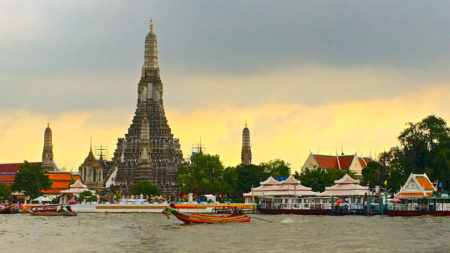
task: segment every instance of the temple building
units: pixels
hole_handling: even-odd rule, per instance
[[[42,155],[42,163],[41,168],[45,171],[58,171],[53,159],[53,154],[52,135],[52,131],[49,125],[50,124],[48,124],[44,134],[44,143]]]
[[[99,162],[94,156],[92,149],[92,145],[87,156],[84,161],[80,166],[79,168],[79,172],[81,176],[81,180],[86,184],[88,188],[94,190],[98,193],[101,193],[104,187],[103,171],[103,167]]]
[[[177,192],[174,182],[175,182],[177,166],[183,162],[182,152],[180,148],[180,144],[178,139],[174,138],[165,115],[163,103],[163,85],[161,81],[157,52],[157,37],[153,30],[153,24],[150,24],[150,30],[145,39],[145,47],[144,62],[141,73],[141,78],[137,88],[138,98],[134,117],[130,126],[124,138],[119,138],[117,144],[113,159],[114,165],[105,169],[105,181],[108,187],[121,186],[127,186],[140,181],[149,181],[157,185],[162,194],[166,195]]]
[[[245,128],[243,129],[242,138],[242,143],[241,160],[241,164],[244,165],[249,165],[251,164],[252,156],[250,141],[250,133],[246,123],[245,125]]]
[[[301,170],[302,172],[308,169],[314,169],[318,168],[329,169],[343,169],[348,170],[354,173],[358,177],[362,176],[362,169],[364,169],[370,161],[374,160],[370,157],[362,157],[357,155],[356,153],[352,155],[331,155],[315,154],[311,153],[308,157]]]

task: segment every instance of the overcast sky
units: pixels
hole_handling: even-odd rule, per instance
[[[30,147],[11,151],[0,147],[0,162],[40,158],[43,127],[49,117],[55,124],[55,135],[69,124],[70,115],[90,115],[70,132],[77,140],[96,133],[93,138],[108,144],[111,154],[117,138],[124,134],[131,120],[136,102],[136,92],[143,60],[145,35],[148,31],[149,18],[153,20],[158,40],[161,77],[164,84],[164,97],[169,123],[180,138],[186,155],[195,139],[210,139],[210,152],[221,154],[227,164],[239,162],[240,137],[243,121],[249,120],[254,149],[260,151],[259,162],[271,159],[278,155],[299,167],[306,158],[308,150],[320,146],[322,152],[335,152],[335,147],[348,146],[350,152],[380,151],[392,144],[406,121],[414,121],[434,112],[449,120],[450,58],[450,1],[35,1],[0,1],[0,115],[0,136],[7,147],[27,134],[19,133],[18,122],[35,121],[22,131],[35,131],[39,135]],[[374,143],[366,143],[355,136],[349,144],[342,131],[355,123],[344,120],[341,126],[336,123],[347,118],[363,104],[367,105],[367,110],[362,112],[359,128]],[[76,169],[87,150],[65,146],[67,141],[59,140],[60,163],[64,166]],[[289,128],[289,123],[307,121],[334,133],[328,138],[308,139],[295,129]],[[189,129],[186,125],[195,118],[199,123],[209,114],[220,115],[216,128],[227,130],[209,132],[200,126]],[[288,149],[298,149],[298,153],[277,147],[275,152],[270,140],[284,145],[280,132],[298,135]],[[334,110],[342,111],[343,105],[348,113],[334,120],[313,119],[312,112],[316,115]],[[380,129],[372,129],[373,125],[390,117],[383,129],[387,131],[380,142],[376,136]],[[277,129],[280,114],[288,120]],[[417,109],[411,100],[424,102]],[[288,107],[298,112],[287,115]],[[401,112],[388,112],[400,108],[406,108]],[[224,148],[222,144],[234,145],[234,147]],[[302,125],[305,131],[312,130],[306,125]],[[393,109],[392,103],[402,103]]]

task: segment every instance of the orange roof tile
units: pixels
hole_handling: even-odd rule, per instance
[[[48,190],[41,190],[41,193],[44,194],[58,194],[60,193],[62,189],[50,189]]]
[[[350,156],[339,156],[339,161],[341,169],[348,169],[350,166],[352,162],[354,156],[352,155],[348,155]]]
[[[368,163],[374,160],[369,157],[365,157],[363,158],[366,163]]]
[[[320,155],[314,155],[314,157],[318,164],[320,168],[330,168],[339,169],[336,156]]]
[[[75,182],[79,180],[81,181],[81,176],[79,175],[73,175],[73,179]]]
[[[49,173],[45,173],[45,175],[48,175],[49,179],[53,181],[54,180],[63,180],[72,181],[73,179],[72,174],[68,172],[61,173],[59,172],[47,172]]]
[[[434,189],[431,183],[428,179],[424,177],[419,176],[417,177],[416,178],[421,185],[425,190],[434,190]]]
[[[403,196],[424,196],[423,192],[401,192],[396,195]]]
[[[70,186],[70,182],[68,181],[52,181],[52,184],[51,189],[68,189]]]
[[[5,164],[0,164],[0,172],[12,172],[16,173],[19,169],[22,164],[23,166],[23,163],[7,163]],[[33,165],[41,165],[41,162],[31,162],[28,164]]]

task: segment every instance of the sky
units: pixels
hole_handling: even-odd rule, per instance
[[[219,154],[226,167],[239,164],[243,128],[246,121],[250,130],[254,164],[282,158],[291,164],[293,171],[300,169],[310,152],[328,154],[344,153],[375,156],[397,144],[397,137],[407,122],[416,122],[433,113],[450,122],[450,1],[160,1],[0,1],[0,163],[41,160],[44,130],[49,120],[53,133],[54,155],[58,167],[76,171],[88,153],[91,137],[94,147],[105,145],[111,157],[118,138],[125,134],[132,120],[137,100],[137,86],[144,57],[144,41],[152,18],[158,39],[158,55],[164,89],[164,102],[167,119],[175,137],[179,138],[184,156],[189,156],[193,145],[201,139],[209,154]]]

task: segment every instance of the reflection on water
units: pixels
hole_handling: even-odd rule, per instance
[[[26,214],[0,215],[0,252],[75,252],[231,252],[400,252],[447,252],[450,248],[450,217],[434,217],[430,216],[412,217],[398,217],[376,216],[369,217],[355,216],[334,217],[330,216],[272,215],[252,215],[252,223],[236,224],[184,225],[173,217],[169,219],[160,214],[95,214],[81,213],[76,217],[37,217]]]

